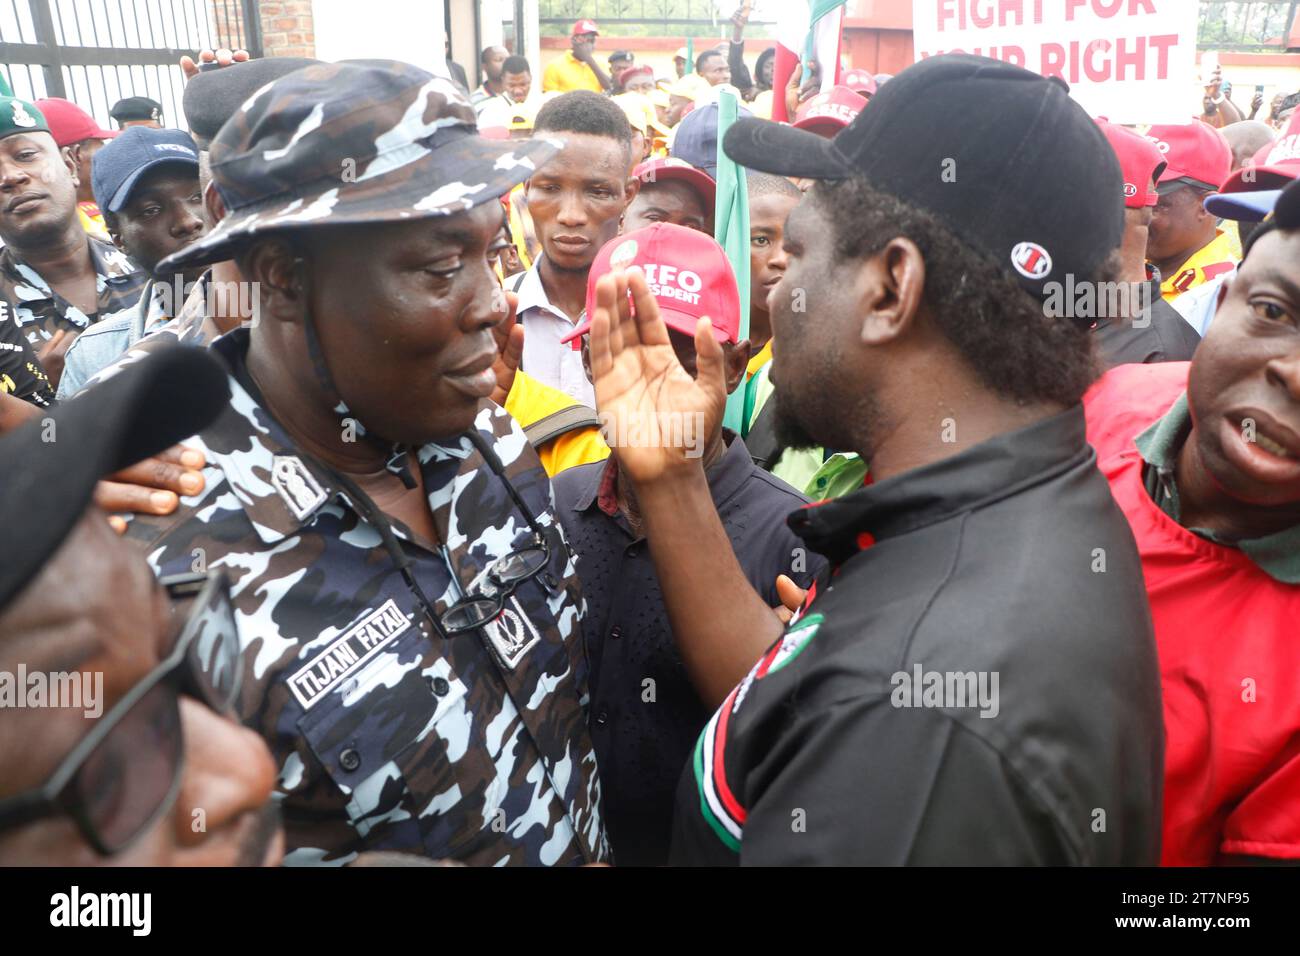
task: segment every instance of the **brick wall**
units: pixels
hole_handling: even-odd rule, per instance
[[[311,0],[261,0],[259,5],[264,56],[291,56],[314,57],[315,43]],[[208,4],[215,46],[233,49],[243,45],[240,28],[242,13],[241,0],[209,0]]]
[[[315,57],[315,42],[311,0],[262,0],[260,7],[264,52],[265,56],[284,56]]]

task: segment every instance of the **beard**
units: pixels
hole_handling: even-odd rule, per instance
[[[885,426],[885,418],[875,396],[860,387],[851,401],[844,401],[845,391],[823,384],[805,396],[794,390],[776,385],[769,401],[773,402],[773,429],[781,448],[800,450],[821,448],[837,452],[856,452],[869,464],[871,460],[876,438]],[[821,383],[828,383],[830,378],[820,378]]]

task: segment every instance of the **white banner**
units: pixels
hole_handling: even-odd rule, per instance
[[[950,52],[964,52],[996,58],[1047,76],[1059,76],[1070,85],[1072,95],[1092,116],[1104,116],[1117,123],[1186,123],[1200,110],[1201,89],[1198,84],[1195,47],[1198,5],[1194,0],[913,0],[915,59]]]

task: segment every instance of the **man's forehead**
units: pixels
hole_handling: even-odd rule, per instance
[[[1277,279],[1294,287],[1300,287],[1300,230],[1273,230],[1256,238],[1240,268],[1241,278],[1247,281],[1265,281]]]
[[[44,131],[35,131],[23,133],[15,133],[0,139],[0,148],[12,152],[25,146],[29,147],[34,146],[46,148],[57,147],[52,135]]]
[[[689,202],[703,209],[704,203],[698,192],[687,183],[674,179],[662,179],[656,182],[643,183],[639,197],[652,204],[665,201]]]
[[[625,177],[627,162],[627,147],[611,137],[591,134],[565,133],[556,134],[565,138],[565,148],[542,167],[535,176],[545,178],[577,177],[586,180],[615,176],[620,179]]]

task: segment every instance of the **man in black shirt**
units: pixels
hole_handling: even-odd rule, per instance
[[[602,782],[603,811],[617,865],[653,866],[667,863],[676,785],[694,744],[711,713],[691,683],[675,645],[633,487],[620,474],[617,451],[606,461],[571,468],[553,477],[557,514],[575,554],[587,604],[584,632],[591,668],[590,728]],[[686,227],[663,223],[622,235],[605,246],[593,264],[588,288],[611,269],[611,259],[640,266],[658,278],[655,295],[669,327],[668,335],[680,362],[689,371],[696,367],[693,334],[698,318],[708,316],[723,343],[728,393],[744,380],[749,343],[736,341],[741,307],[735,279],[723,249],[710,237]],[[784,524],[784,517],[807,502],[796,490],[755,466],[742,439],[716,421],[710,433],[695,436],[712,501],[748,583],[772,607],[781,604],[775,582],[782,573],[805,588],[825,566]]]
[[[1087,328],[1043,310],[1044,287],[1069,275],[1100,282],[1124,228],[1120,207],[1095,201],[1120,189],[1120,170],[1103,137],[1062,84],[986,58],[946,54],[925,59],[894,78],[835,141],[758,120],[739,120],[724,140],[727,154],[749,168],[819,180],[785,226],[788,272],[771,294],[778,418],[794,442],[854,450],[870,463],[873,485],[796,513],[790,527],[832,563],[785,634],[732,558],[702,472],[663,431],[619,452],[621,469],[635,484],[675,638],[698,691],[719,708],[699,739],[679,792],[671,858],[677,863],[842,864],[1152,864],[1158,859],[1163,753],[1159,678],[1141,568],[1132,535],[1086,445],[1081,399],[1094,370]],[[605,277],[598,285],[590,348],[601,414],[653,417],[695,409],[719,416],[725,400],[720,350],[701,324],[696,337],[698,379],[677,365],[643,276],[635,270]]]
[[[1099,125],[1120,162],[1123,179],[1123,194],[1114,198],[1124,204],[1125,230],[1119,250],[1121,283],[1112,287],[1122,294],[1112,295],[1106,290],[1096,290],[1092,299],[1097,319],[1092,329],[1104,369],[1119,365],[1190,360],[1201,338],[1196,331],[1161,295],[1162,278],[1158,270],[1146,261],[1149,227],[1157,200],[1156,181],[1167,165],[1155,143],[1122,126],[1099,120]]]

